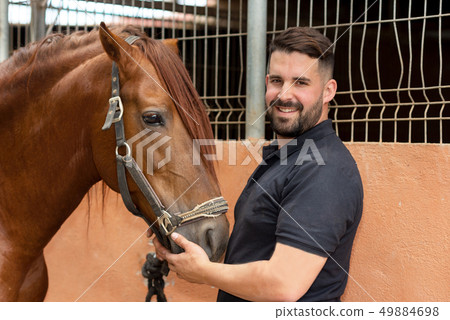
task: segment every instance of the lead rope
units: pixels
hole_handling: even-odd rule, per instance
[[[142,268],[142,276],[148,279],[148,292],[146,297],[145,302],[151,302],[151,298],[155,295],[157,296],[157,302],[167,302],[167,299],[164,293],[165,282],[162,276],[167,276],[170,270],[167,261],[161,261],[156,258],[156,253],[148,253],[146,257],[146,261]],[[170,244],[167,237],[163,237],[157,228],[152,227],[151,229],[158,239],[166,248],[170,250]]]
[[[152,297],[155,295],[157,296],[157,302],[167,302],[167,299],[164,293],[165,282],[164,281],[163,276],[167,276],[169,271],[167,261],[160,261],[153,252],[146,255],[146,261],[142,268],[142,275],[148,279],[148,292],[145,301],[150,302]]]

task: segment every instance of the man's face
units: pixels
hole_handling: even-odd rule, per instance
[[[269,73],[266,77],[266,102],[267,112],[273,129],[277,135],[277,139],[285,139],[297,137],[317,124],[327,118],[327,108],[324,108],[323,93],[324,83],[319,72],[318,64],[317,60],[301,53],[296,52],[288,53],[276,51],[271,54],[269,69]]]

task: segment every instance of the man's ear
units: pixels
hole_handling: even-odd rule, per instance
[[[166,46],[173,52],[178,56],[179,54],[179,50],[177,45],[178,41],[178,39],[165,39],[163,40],[162,41],[165,46]]]
[[[336,93],[337,89],[337,84],[336,80],[332,79],[329,79],[325,85],[323,93],[323,102],[325,103],[329,103],[334,97]]]
[[[127,53],[131,52],[132,48],[125,40],[119,37],[110,31],[106,26],[104,22],[100,23],[99,33],[100,39],[103,47],[108,56],[114,61],[120,65],[124,65],[129,58]]]

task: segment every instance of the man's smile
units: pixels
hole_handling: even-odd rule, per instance
[[[275,108],[279,111],[283,113],[292,113],[298,111],[298,108],[296,107],[284,107],[276,106]]]

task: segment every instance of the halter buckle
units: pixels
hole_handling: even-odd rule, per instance
[[[114,123],[119,122],[122,118],[124,110],[122,102],[120,96],[110,97],[109,102],[110,106],[115,106],[115,110],[113,120],[112,118],[112,123]],[[119,112],[118,116],[116,116],[117,112]]]
[[[122,119],[123,114],[124,110],[122,102],[120,96],[114,96],[109,99],[109,104],[110,106],[108,110],[104,125],[103,124],[102,130],[106,130],[110,128],[112,124],[121,121]]]
[[[174,232],[177,226],[172,223],[172,217],[167,211],[163,210],[162,211],[162,217],[161,215],[159,219],[160,221],[160,226],[164,232],[165,237],[166,236],[168,236],[173,232]]]

